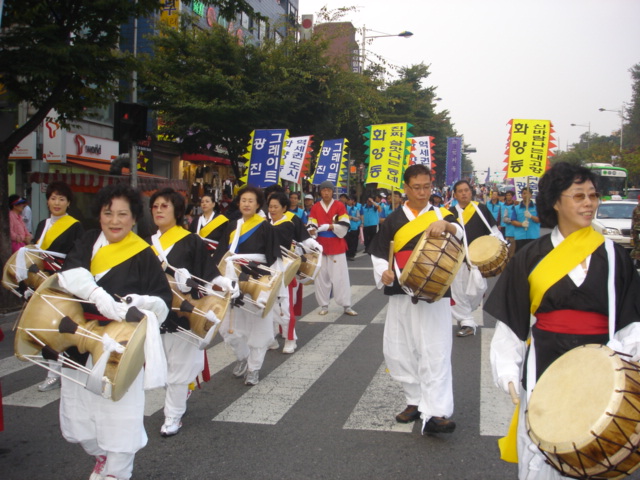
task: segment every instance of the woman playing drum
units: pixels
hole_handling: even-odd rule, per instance
[[[209,250],[214,251],[218,243],[224,232],[226,225],[229,220],[225,215],[217,212],[217,205],[213,198],[212,194],[204,194],[201,198],[200,204],[202,211],[201,215],[194,217],[190,227],[190,231],[201,236],[205,241]]]
[[[84,303],[85,316],[100,320],[123,321],[129,306],[115,299],[127,298],[136,306],[147,311],[161,322],[166,318],[172,298],[169,284],[155,255],[149,245],[131,230],[142,213],[143,206],[139,193],[124,183],[103,188],[96,196],[94,214],[100,218],[101,230],[89,231],[77,242],[66,258],[59,277],[59,284],[70,293],[92,303]],[[66,377],[81,379],[76,370],[65,368],[62,383],[60,410],[60,420],[63,436],[72,443],[80,443],[87,453],[97,458],[91,479],[97,480],[110,476],[119,479],[130,479],[132,472],[135,453],[147,444],[147,436],[143,425],[144,409],[143,371],[142,370],[119,402],[104,398],[88,391]],[[145,346],[148,370],[150,354],[154,353],[163,354],[159,340],[152,353]],[[87,359],[70,351],[76,347],[66,351],[80,363],[85,363]],[[160,374],[155,386],[165,380]],[[147,338],[154,333],[148,329]]]
[[[71,250],[75,242],[84,234],[84,229],[79,221],[66,213],[73,199],[73,193],[70,187],[64,182],[53,182],[47,186],[46,192],[47,204],[50,213],[50,217],[41,221],[35,229],[36,248],[65,255]],[[59,362],[49,361],[50,370],[46,379],[42,384],[38,386],[38,390],[42,392],[55,389],[60,387],[60,377],[59,373],[62,366]],[[45,267],[51,273],[55,273],[54,269],[49,270],[45,262]]]
[[[158,232],[151,237],[151,242],[158,257],[165,267],[165,272],[174,279],[172,287],[183,293],[190,293],[193,298],[201,298],[197,284],[189,281],[192,275],[207,282],[214,279],[214,283],[224,289],[233,290],[231,281],[221,276],[203,241],[198,236],[181,227],[185,209],[185,203],[181,194],[169,188],[154,193],[150,200],[151,213]],[[161,435],[167,437],[177,434],[182,424],[181,419],[185,412],[189,385],[204,367],[204,353],[196,346],[181,338],[177,331],[179,326],[189,331],[189,321],[172,310],[162,326],[162,338],[168,366],[167,386],[164,411],[165,421],[160,430]]]
[[[491,346],[491,361],[495,382],[507,393],[511,383],[518,393],[522,382],[524,390],[521,394],[517,440],[519,479],[560,478],[561,474],[545,463],[545,458],[527,435],[525,420],[526,406],[536,381],[551,364],[564,353],[578,346],[592,343],[609,345],[614,350],[636,357],[640,354],[640,279],[623,248],[607,240],[590,226],[599,204],[593,172],[585,168],[558,162],[540,178],[537,201],[541,220],[554,231],[529,244],[516,254],[503,273],[484,308],[498,320]],[[615,315],[610,315],[610,301],[615,307]],[[530,327],[530,314],[535,315],[535,323]]]
[[[264,197],[261,190],[247,185],[238,192],[239,206],[242,217],[235,221],[230,222],[213,257],[217,265],[228,250],[234,256],[244,258],[270,267],[281,258],[280,248],[274,230],[264,217],[257,213],[264,203]],[[259,381],[259,374],[268,346],[273,339],[273,324],[272,313],[262,316],[248,312],[242,309],[232,308],[227,314],[220,328],[220,332],[226,342],[232,347],[237,359],[233,374],[237,379],[246,376],[245,385],[256,385]]]

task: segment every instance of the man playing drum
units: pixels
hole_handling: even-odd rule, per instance
[[[612,349],[637,359],[640,352],[640,278],[625,250],[595,231],[591,225],[599,203],[594,173],[585,168],[560,162],[547,171],[540,180],[537,201],[539,214],[546,226],[554,228],[551,233],[531,242],[514,256],[499,279],[484,309],[498,320],[491,346],[490,357],[495,383],[507,393],[511,386],[518,394],[522,383],[517,433],[517,447],[520,479],[546,479],[561,478],[561,474],[545,463],[545,457],[533,444],[527,433],[525,414],[530,395],[537,380],[556,359],[573,348],[587,344],[608,344]],[[532,314],[536,316],[532,327],[530,318]],[[559,399],[564,392],[557,391]]]
[[[458,221],[464,228],[467,246],[471,244],[474,240],[482,236],[496,234],[502,239],[502,235],[499,231],[494,217],[485,204],[472,201],[472,192],[469,182],[462,180],[454,184],[453,191],[458,204],[449,209],[458,219]],[[479,300],[470,297],[465,291],[469,280],[470,269],[468,264],[462,266],[458,272],[451,286],[452,296],[455,303],[452,307],[453,316],[459,325],[458,337],[474,336],[477,326],[472,313],[479,305]]]
[[[418,241],[424,232],[434,238],[448,233],[461,240],[463,232],[452,214],[444,208],[435,209],[429,202],[431,191],[431,171],[423,165],[411,165],[404,174],[404,190],[408,200],[402,207],[391,213],[372,242],[370,249],[377,288],[384,288],[385,295],[390,295],[383,340],[383,349],[386,363],[392,377],[402,384],[407,403],[406,409],[395,417],[398,422],[406,423],[422,418],[422,434],[454,432],[456,424],[449,418],[453,413],[453,401],[451,360],[452,340],[450,299],[448,294],[433,303],[428,303],[406,295],[399,283],[400,274]],[[393,240],[395,259],[393,267],[388,264],[390,244]]]

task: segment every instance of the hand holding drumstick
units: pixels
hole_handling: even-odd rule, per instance
[[[382,283],[388,286],[392,285],[395,279],[395,275],[393,269],[394,246],[394,242],[391,240],[389,248],[389,256],[388,269],[384,271],[381,277]]]

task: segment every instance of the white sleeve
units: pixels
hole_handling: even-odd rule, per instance
[[[490,353],[490,360],[494,382],[508,394],[508,383],[511,381],[518,392],[521,375],[521,370],[526,353],[526,343],[520,340],[510,328],[501,321],[497,321],[494,335],[491,342]]]
[[[334,223],[333,226],[333,231],[337,237],[342,238],[344,238],[348,232],[349,231],[349,227],[344,225]]]
[[[464,229],[460,225],[456,223],[452,223],[452,225],[456,228],[456,232],[455,235],[458,240],[462,240],[464,233]]]
[[[614,340],[609,342],[608,346],[614,350],[626,354],[631,355],[633,361],[637,361],[640,357],[640,322],[635,322],[628,325],[614,334]]]
[[[374,278],[377,288],[381,289],[385,286],[382,282],[381,278],[384,271],[388,270],[388,259],[384,259],[371,255],[372,265],[373,263]]]

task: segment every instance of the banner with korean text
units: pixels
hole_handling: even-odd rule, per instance
[[[557,147],[551,142],[555,140],[553,136],[554,131],[552,123],[548,120],[511,119],[508,123],[510,127],[505,163],[507,178],[534,176],[539,177],[548,169],[548,160],[553,154],[550,149]]]
[[[433,175],[435,172],[435,166],[436,168],[434,153],[434,137],[430,136],[424,136],[420,137],[414,137],[411,139],[412,145],[409,165],[417,164],[421,164],[426,166],[431,169]]]
[[[271,130],[254,130],[251,135],[246,154],[243,156],[248,160],[245,164],[247,171],[241,179],[247,184],[255,187],[264,188],[279,183],[279,175],[282,163],[283,147],[285,142],[288,137],[288,131],[285,129],[273,129]]]
[[[326,140],[322,142],[315,171],[311,181],[312,185],[318,185],[324,181],[331,181],[336,187],[340,178],[345,174],[347,166],[347,158],[346,151],[348,142],[346,138]]]
[[[463,141],[463,137],[447,137],[446,169],[445,181],[446,185],[451,186],[461,179]]]
[[[311,142],[312,136],[290,137],[285,141],[284,150],[284,159],[280,174],[281,179],[290,181],[299,185],[302,174],[307,174],[309,168],[311,149]]]
[[[398,190],[402,187],[404,170],[407,165],[411,149],[411,140],[412,134],[408,131],[412,125],[407,123],[398,123],[394,124],[369,125],[364,135],[365,139],[365,144],[368,148],[366,152],[368,168],[365,184],[377,183],[379,188],[384,187]]]

